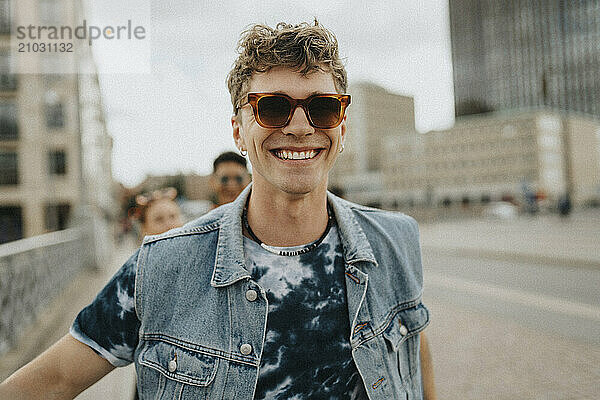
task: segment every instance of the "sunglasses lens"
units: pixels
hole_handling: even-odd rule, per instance
[[[334,97],[315,97],[310,102],[308,106],[310,116],[314,125],[319,128],[331,128],[336,126],[340,123],[341,109],[341,104],[340,100]]]
[[[257,104],[258,114],[261,124],[270,127],[281,127],[285,125],[288,119],[290,113],[291,105],[287,98],[280,96],[268,96],[260,98]]]

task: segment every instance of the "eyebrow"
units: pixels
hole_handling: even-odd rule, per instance
[[[314,95],[319,94],[333,94],[329,92],[316,91],[312,91],[305,97],[307,98]],[[280,90],[276,90],[278,91],[266,92],[264,93],[270,93],[288,95],[286,96],[293,97],[288,94]]]

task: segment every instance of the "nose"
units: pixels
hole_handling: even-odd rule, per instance
[[[310,124],[307,117],[306,113],[302,107],[297,106],[288,125],[283,128],[282,132],[287,135],[291,134],[298,137],[302,136],[306,136],[312,134],[315,130]]]

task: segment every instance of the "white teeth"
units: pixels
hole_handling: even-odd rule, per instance
[[[293,159],[294,160],[298,160],[311,159],[316,156],[318,152],[314,150],[304,151],[300,152],[285,150],[275,150],[275,155],[279,158],[287,160]]]

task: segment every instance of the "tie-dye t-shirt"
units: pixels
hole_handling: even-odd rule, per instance
[[[86,307],[79,313],[70,329],[70,333],[74,338],[87,345],[115,366],[124,366],[133,362],[134,351],[138,343],[138,332],[141,325],[134,310],[135,263],[130,258],[100,292],[91,304]],[[136,258],[137,253],[131,257]]]
[[[250,239],[244,237],[244,249],[247,267],[253,278],[267,293],[269,312],[267,320],[267,333],[260,367],[255,399],[351,399],[366,398],[361,380],[351,355],[351,349],[348,341],[350,328],[345,291],[343,252],[335,224],[319,246],[308,253],[296,256],[281,256],[268,252]],[[71,327],[71,333],[75,338],[89,346],[115,366],[122,366],[132,362],[140,325],[133,308],[135,273],[133,263],[126,263],[89,306],[82,310]],[[281,248],[292,251],[301,247]]]
[[[342,247],[335,225],[318,247],[307,253],[297,256],[281,256],[268,252],[250,239],[244,238],[245,257],[246,265],[254,280],[266,291],[269,305],[266,336],[255,399],[346,399],[357,398],[357,393],[361,393],[362,383],[351,355],[351,348],[348,340],[350,328],[344,280],[344,266]],[[288,251],[301,247],[283,248]]]

